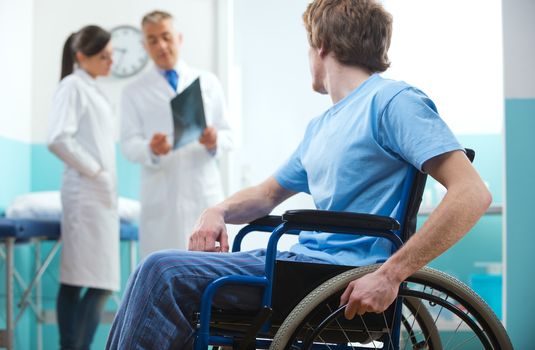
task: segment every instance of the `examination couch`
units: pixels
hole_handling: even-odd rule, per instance
[[[13,349],[15,330],[18,322],[29,306],[35,313],[39,327],[44,323],[41,302],[41,278],[60,248],[60,220],[30,219],[16,219],[0,217],[0,246],[0,259],[6,261],[4,265],[6,297],[5,306],[6,325],[4,329],[0,329],[0,348]],[[26,245],[33,244],[36,264],[31,279],[27,284],[16,269],[14,256],[16,251],[15,247],[19,245]],[[136,225],[125,221],[121,221],[120,230],[120,240],[128,242],[130,261],[130,272],[135,267],[137,260],[136,242],[138,238],[138,230]],[[41,256],[41,245],[42,241],[53,241],[54,245],[43,260]],[[23,292],[19,300],[15,300],[14,289],[16,281]],[[15,317],[14,311],[18,312]],[[15,302],[17,307],[16,311]]]

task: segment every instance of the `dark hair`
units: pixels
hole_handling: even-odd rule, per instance
[[[96,25],[90,25],[84,27],[77,32],[70,35],[67,39],[64,45],[63,51],[61,75],[61,79],[73,72],[75,61],[76,63],[76,52],[80,52],[89,57],[97,54],[104,49],[111,39],[111,34],[107,31]]]
[[[381,72],[386,70],[390,65],[387,53],[390,45],[392,30],[392,17],[377,0],[316,0],[309,4],[303,16],[304,23],[307,31],[309,43],[313,48],[323,48],[327,53],[331,51],[340,63],[353,66],[359,66],[373,72]]]

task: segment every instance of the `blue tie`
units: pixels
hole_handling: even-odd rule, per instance
[[[173,69],[171,69],[165,71],[165,76],[168,82],[175,92],[176,92],[178,84],[178,76],[177,72]]]

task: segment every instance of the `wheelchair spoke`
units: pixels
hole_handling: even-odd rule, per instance
[[[384,312],[382,313],[383,317],[383,321],[384,319],[386,330],[387,328],[388,339],[391,347],[394,349],[394,345],[393,342],[390,328],[386,319],[385,313]],[[396,298],[395,306],[394,309],[398,308],[397,307],[397,300],[400,298]],[[393,319],[391,324],[394,324],[394,320]],[[395,313],[394,314],[395,316]],[[394,316],[393,317],[394,319]]]
[[[470,338],[465,340],[454,348],[450,350],[460,349],[463,349],[465,344],[472,340],[472,339],[476,339],[476,335],[474,335]]]
[[[414,346],[418,341],[418,338],[422,337],[425,339],[426,339],[424,343],[425,347],[427,347],[427,340],[429,337],[429,335],[426,335],[422,329],[420,328],[422,327],[419,323],[418,325],[420,329],[414,329],[414,322],[413,320],[413,325],[410,329],[410,333],[407,331],[411,336],[411,338],[409,338]],[[416,320],[415,316],[414,319],[415,320]]]
[[[404,328],[407,334],[405,336],[402,331],[399,336],[404,338],[400,339],[401,343],[405,344],[409,340],[413,343],[416,339],[416,334],[414,330],[414,326],[416,319],[415,315],[410,314],[406,316],[409,311],[407,309],[403,309],[405,310],[402,310],[402,317],[401,321]],[[412,321],[411,323],[411,319],[412,317]]]
[[[328,349],[332,349],[330,345],[320,336],[318,336],[320,341],[324,343],[322,344],[328,348]]]
[[[343,333],[348,343],[350,345],[353,350],[354,348],[350,339],[346,332],[340,323],[337,318],[335,320],[339,328]],[[330,313],[332,313],[333,312],[330,306],[330,305],[327,304],[327,308],[328,308]]]
[[[332,349],[326,341],[319,335],[318,336],[319,339],[322,343],[323,341],[324,347],[325,345],[328,349]],[[305,324],[306,329],[313,332],[314,330],[314,328],[308,323]]]
[[[418,318],[420,312],[420,308],[424,305],[421,303],[419,303],[417,308],[413,315],[413,318],[411,326],[411,332],[413,335],[413,344],[417,343],[417,338],[415,333],[414,332],[414,326]],[[428,348],[428,341],[429,335],[427,335],[425,340],[424,347]],[[425,335],[420,324],[420,330],[419,332],[423,335]],[[428,286],[424,286],[422,291],[425,292]]]
[[[364,320],[362,315],[359,315],[360,318],[365,328],[367,334],[370,339],[371,341],[372,339],[372,343],[374,347],[374,349],[377,349],[376,345],[375,347],[375,342],[373,341],[373,337],[372,337],[370,332],[367,326],[366,327],[366,322]]]
[[[461,326],[461,325],[465,322],[461,320],[455,329],[454,333],[453,331],[452,333],[449,337],[447,342],[445,346],[446,349],[452,340],[454,335],[454,334],[458,332]]]
[[[403,300],[401,324],[402,328],[400,332],[399,346],[404,349],[408,346],[411,349],[429,349],[429,343],[431,335],[428,330],[424,320],[426,320],[426,316],[428,312],[423,303],[419,301],[416,303],[414,298],[406,297]],[[406,333],[402,332],[404,328]]]
[[[402,319],[401,321],[407,332],[407,338],[400,339],[400,345],[403,345],[403,349],[405,349],[407,344],[410,342],[410,343],[414,344],[417,342],[417,338],[415,333],[414,333],[413,329],[404,316],[402,314]],[[401,337],[401,333],[400,331],[400,335]]]
[[[443,310],[443,307],[440,307],[440,308],[435,319],[435,322],[433,323],[437,324],[438,320],[439,319],[441,314]],[[447,300],[447,296],[445,300],[446,302]],[[431,306],[433,306],[432,304]]]
[[[438,312],[434,322],[434,325],[437,325],[441,314],[444,308],[445,307],[441,306]],[[426,339],[425,346],[428,346],[429,339]],[[447,302],[449,297],[447,294],[444,300],[445,301]],[[431,288],[431,292],[432,296],[433,294],[435,291],[435,290]],[[433,306],[432,304],[429,305]],[[424,291],[425,293],[425,288]],[[429,335],[428,336],[429,338]]]
[[[412,322],[411,326],[412,330],[417,319],[417,315],[418,315],[420,311],[420,307],[423,305],[419,304],[417,310],[415,311],[414,318]],[[423,290],[421,291],[425,292],[425,291],[427,287],[428,286],[424,286]]]

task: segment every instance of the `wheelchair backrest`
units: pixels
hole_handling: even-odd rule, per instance
[[[419,171],[414,168],[410,168],[408,176],[406,178],[404,185],[404,192],[408,195],[402,196],[400,210],[398,213],[397,218],[401,225],[399,232],[400,232],[400,238],[405,242],[416,232],[417,217],[426,183],[427,178],[427,174]],[[475,155],[475,151],[467,148],[465,150],[466,155],[471,162],[473,162]]]

